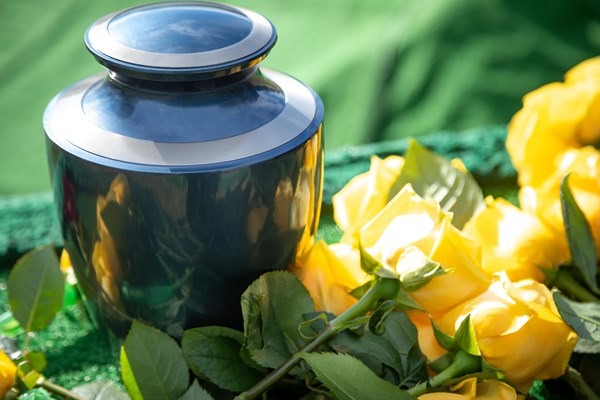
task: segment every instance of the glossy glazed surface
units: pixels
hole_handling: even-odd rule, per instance
[[[210,7],[200,8],[195,5],[187,5],[183,3],[175,7],[147,6],[117,14],[107,26],[108,32],[116,42],[128,47],[149,52],[173,54],[205,52],[215,50],[233,45],[241,41],[249,35],[253,27],[252,22],[245,16],[227,9]]]
[[[291,77],[276,71],[261,71],[254,67],[224,78],[197,82],[161,82],[129,78],[126,89],[120,81],[100,74],[81,81],[57,95],[48,106],[44,115],[44,127],[49,138],[66,151],[89,161],[118,168],[166,173],[212,171],[241,167],[272,158],[298,147],[312,136],[323,119],[323,106],[318,96],[306,86]],[[231,92],[236,93],[238,97],[231,96]]]
[[[192,81],[200,79],[209,79],[234,73],[256,64],[264,58],[276,42],[277,34],[273,25],[265,17],[246,9],[216,3],[197,1],[193,2],[170,2],[146,4],[106,15],[93,23],[86,32],[85,41],[87,48],[101,64],[116,72],[159,81]]]
[[[125,81],[120,77],[101,79],[90,87],[85,93],[82,99],[82,109],[89,120],[96,125],[108,131],[117,132],[133,138],[172,143],[209,141],[235,136],[261,127],[274,119],[282,112],[285,106],[285,95],[279,86],[257,72],[237,78],[233,83],[223,83],[218,87],[212,80],[210,86],[195,84],[184,85],[161,82],[152,83],[131,79]]]
[[[248,285],[266,271],[287,268],[311,246],[318,226],[323,180],[323,151],[322,140],[323,104],[316,93],[300,82],[278,71],[261,71],[256,64],[264,58],[277,39],[275,29],[267,19],[250,11],[213,3],[179,2],[143,5],[100,18],[86,31],[86,45],[99,62],[110,70],[83,80],[59,93],[46,108],[44,120],[51,177],[65,244],[92,312],[120,337],[126,335],[132,319],[139,319],[179,336],[185,328],[204,325],[241,326],[240,296]]]
[[[240,295],[247,286],[263,272],[287,267],[311,245],[317,229],[322,189],[323,167],[322,134],[320,128],[312,138],[296,149],[271,160],[247,167],[219,172],[191,174],[159,174],[120,170],[88,162],[65,152],[50,141],[48,145],[51,174],[58,203],[65,242],[84,292],[102,318],[117,335],[125,335],[132,318],[144,320],[177,336],[183,329],[198,325],[221,324],[237,327],[241,325]]]

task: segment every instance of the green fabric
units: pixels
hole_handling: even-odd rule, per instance
[[[118,345],[108,341],[92,327],[81,305],[74,305],[61,312],[47,330],[31,337],[31,349],[44,351],[48,357],[48,366],[45,373],[55,383],[71,388],[91,382],[106,380],[121,384],[117,361],[118,355]],[[19,255],[33,247],[49,243],[59,246],[61,242],[54,204],[49,193],[31,195],[16,195],[0,197],[0,325],[3,312],[7,310],[6,278],[10,267]],[[505,127],[491,127],[459,132],[441,132],[420,138],[420,142],[434,151],[449,157],[460,157],[488,194],[514,196],[516,184],[515,175],[504,147],[506,132]],[[368,169],[371,155],[402,154],[408,145],[406,139],[368,145],[349,146],[327,153],[325,159],[324,205],[319,232],[319,237],[331,242],[336,241],[341,233],[332,220],[331,196],[340,189],[351,177]],[[534,399],[547,400],[563,399],[573,395],[563,383],[557,382],[537,382],[531,390]],[[41,390],[32,393],[30,398],[47,399],[45,392]]]
[[[277,0],[233,0],[235,4],[258,11],[271,19],[279,31],[279,42],[262,65],[287,72],[315,88],[323,98],[326,108],[326,145],[330,150],[348,144],[367,143],[426,134],[442,129],[462,130],[473,127],[507,123],[518,107],[523,94],[547,82],[560,80],[566,70],[582,60],[598,54],[600,47],[600,4],[595,0],[555,0],[551,2],[528,0],[307,0],[288,2]],[[82,37],[87,26],[95,19],[108,13],[146,0],[54,0],[1,0],[0,5],[0,136],[0,194],[29,193],[47,190],[49,186],[42,128],[42,113],[49,100],[63,88],[102,69],[84,49]]]
[[[15,195],[0,197],[0,267],[8,265],[15,261],[18,256],[35,247],[49,243],[53,243],[58,246],[62,243],[55,206],[50,193],[42,193],[38,194]]]

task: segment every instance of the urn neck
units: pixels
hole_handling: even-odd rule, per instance
[[[108,70],[108,81],[112,84],[120,88],[125,90],[129,89],[137,91],[164,92],[169,93],[169,92],[181,94],[216,90],[237,84],[247,79],[256,74],[261,75],[258,65],[253,66],[221,77],[206,79],[200,79],[187,81],[173,80],[175,81],[150,79],[143,77],[133,76],[127,73]]]

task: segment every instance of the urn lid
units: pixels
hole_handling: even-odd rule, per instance
[[[276,39],[275,29],[267,19],[253,12],[231,6],[204,2],[171,2],[149,4],[120,11],[97,20],[86,32],[85,43],[96,59],[110,70],[85,79],[62,91],[50,102],[44,114],[44,128],[49,139],[65,152],[95,163],[123,169],[171,173],[182,172],[214,171],[245,166],[269,160],[301,146],[320,130],[324,112],[321,100],[312,89],[284,73],[258,68],[258,64],[273,46]]]
[[[85,35],[85,45],[101,64],[114,71],[161,80],[192,80],[200,77],[214,77],[228,74],[256,64],[264,58],[276,42],[276,30],[269,20],[257,13],[237,7],[207,2],[167,2],[142,5],[110,14],[95,21],[88,29]]]

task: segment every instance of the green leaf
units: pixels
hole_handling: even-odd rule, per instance
[[[124,347],[121,347],[120,355],[120,359],[121,375],[125,386],[129,394],[133,400],[144,400],[141,394],[138,386],[132,371],[129,361],[125,352]]]
[[[243,333],[226,327],[211,326],[191,329],[184,332],[182,343],[183,355],[192,371],[199,377],[206,378],[219,387],[234,392],[241,392],[250,388],[263,377],[261,373],[244,362],[240,355],[244,337]]]
[[[369,274],[384,278],[398,279],[399,275],[394,271],[386,267],[376,259],[372,256],[363,248],[361,243],[359,241],[359,249],[361,268],[364,271]]]
[[[581,339],[586,339],[600,342],[600,304],[596,303],[579,303],[568,299],[558,291],[553,291],[553,298],[560,314],[564,321],[575,330]]]
[[[396,306],[395,302],[391,300],[387,300],[380,305],[376,310],[372,312],[368,322],[369,330],[377,335],[383,334],[385,330],[384,324],[385,320],[394,310]]]
[[[413,399],[415,398],[389,382],[382,379],[375,375],[370,369],[357,359],[347,354],[325,353],[318,354],[314,353],[299,353],[299,356],[305,360],[310,366],[320,381],[335,395],[338,400],[371,400],[392,399],[396,400]]]
[[[306,341],[298,331],[298,327],[304,322],[303,315],[314,312],[314,304],[306,289],[294,275],[287,271],[274,271],[264,274],[251,284],[242,295],[241,299],[245,339],[244,344],[253,360],[263,367],[275,368],[285,361],[305,345]],[[299,372],[295,368],[292,373]]]
[[[434,320],[430,316],[430,320],[432,325],[434,336],[436,340],[441,347],[448,351],[454,352],[454,351],[458,350],[458,346],[456,342],[454,337],[448,335],[442,331]]]
[[[471,322],[470,314],[465,317],[456,332],[454,339],[459,348],[469,354],[480,357],[481,353],[478,346],[474,328]]]
[[[39,372],[43,372],[47,365],[47,359],[44,353],[42,352],[28,352],[24,357],[26,360],[30,362],[35,370]]]
[[[360,261],[361,269],[368,274],[374,274],[383,267],[383,264],[376,259],[367,252],[362,245],[363,244],[359,241],[358,245],[359,249]]]
[[[17,378],[24,387],[28,390],[32,389],[37,386],[39,382],[46,378],[39,372],[34,369],[32,364],[28,363],[22,363],[17,366]]]
[[[424,312],[424,309],[407,293],[405,289],[401,286],[398,291],[394,300],[397,304],[400,309],[405,311],[408,310],[416,310]]]
[[[324,328],[329,321],[330,320],[328,316],[325,312],[320,312],[318,313],[313,313],[305,314],[304,317],[305,321],[299,325],[298,330],[301,336],[306,340],[310,341],[314,339],[318,336],[316,326],[322,326]],[[316,314],[316,315],[308,318],[309,314]],[[309,328],[307,333],[303,332],[307,328]]]
[[[350,295],[357,299],[359,299],[363,296],[373,287],[376,282],[375,280],[370,280],[364,284],[354,289],[350,292]]]
[[[407,183],[411,183],[413,188],[417,194],[426,199],[435,199],[444,210],[454,214],[453,224],[460,229],[483,204],[483,195],[481,189],[475,180],[469,173],[465,174],[452,166],[450,161],[428,150],[412,139],[404,157],[405,162],[401,172],[389,193],[389,199],[396,195]]]
[[[393,312],[383,322],[383,332],[380,336],[367,330],[360,334],[349,331],[343,331],[336,335],[329,343],[332,349],[339,352],[349,353],[359,359],[378,375],[387,379],[394,384],[410,386],[427,379],[426,359],[421,353],[418,346],[417,329],[403,312]]]
[[[310,325],[314,332],[319,332],[326,328],[326,324],[336,318],[336,316],[328,312],[324,312],[320,311],[321,312],[313,312],[305,314],[303,318],[305,322],[312,321],[311,325]],[[304,323],[300,326],[306,326]]]
[[[597,341],[589,339],[579,339],[575,347],[574,352],[578,353],[587,354],[600,354],[600,341]]]
[[[182,397],[178,400],[214,400],[213,397],[200,386],[196,379]]]
[[[403,253],[398,261],[397,270],[401,271],[400,276],[400,280],[404,289],[409,292],[418,290],[429,283],[432,279],[438,276],[444,275],[447,272],[442,268],[441,264],[429,259],[421,250],[413,246],[409,246]]]
[[[128,395],[124,393],[115,385],[111,382],[105,381],[100,381],[87,384],[74,388],[73,392],[86,400],[127,400],[131,398]]]
[[[597,283],[597,255],[595,242],[588,222],[573,196],[568,185],[568,181],[569,175],[566,175],[561,182],[560,191],[561,207],[566,234],[573,262],[576,268],[580,271],[587,286],[597,294],[600,294],[600,290]]]
[[[26,332],[40,331],[46,328],[52,321],[57,313],[61,309],[64,295],[64,279],[56,256],[52,247],[47,246],[29,252],[17,261],[9,276],[8,281],[9,305],[15,318]]]
[[[189,371],[181,350],[177,343],[165,333],[157,329],[143,324],[135,320],[123,344],[121,353],[122,371],[129,370],[123,374],[123,379],[128,390],[137,386],[139,393],[144,400],[162,400],[177,399],[182,396],[189,383]],[[134,388],[134,393],[130,392],[132,396],[137,395]],[[131,383],[132,378],[135,385]],[[127,360],[123,364],[123,359]]]
[[[384,267],[378,270],[373,274],[381,278],[390,279],[399,279],[399,275],[393,270],[390,268],[384,266]]]

